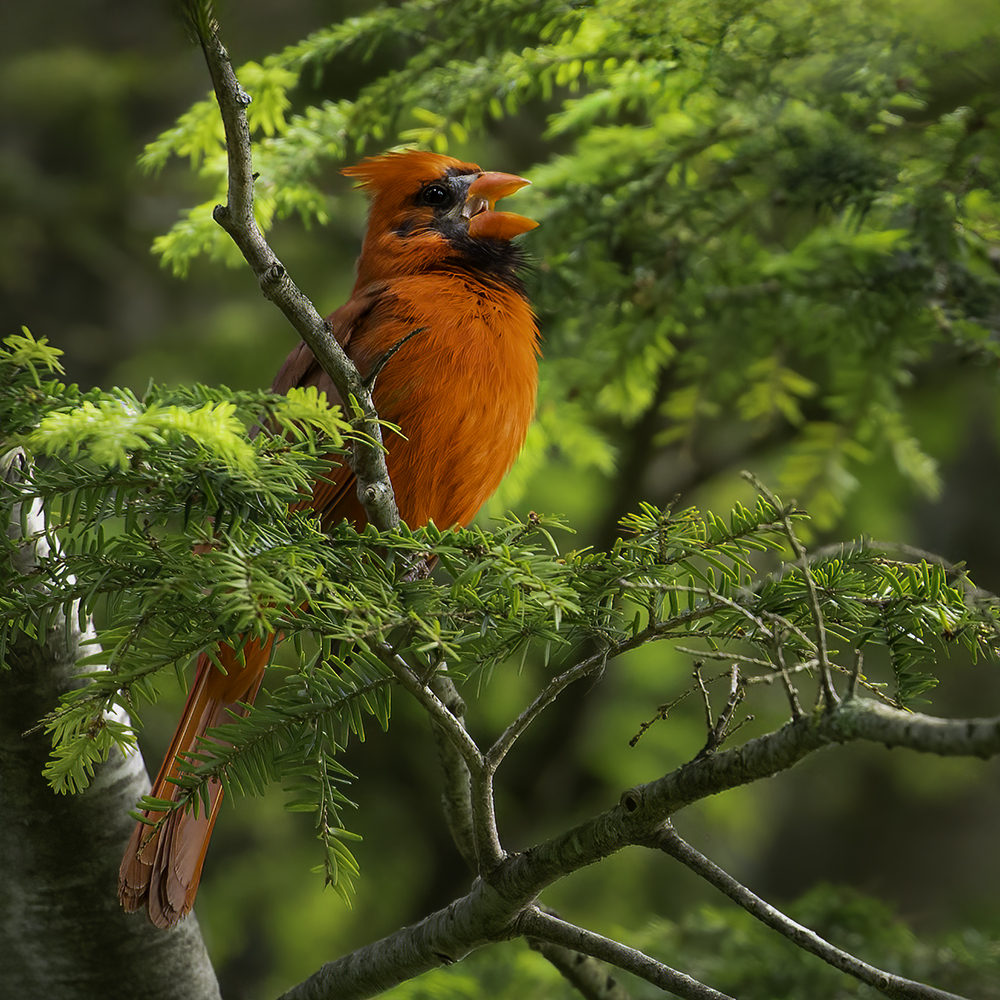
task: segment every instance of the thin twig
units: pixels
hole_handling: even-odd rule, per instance
[[[767,674],[748,675],[743,677],[743,685],[758,684],[772,684],[776,679],[780,679],[780,669],[775,669],[771,663],[772,671]],[[789,676],[800,673],[808,673],[816,669],[818,661],[814,658],[797,663],[791,667],[785,667]]]
[[[634,748],[647,730],[658,721],[666,720],[674,708],[698,689],[693,684],[668,703],[658,706],[656,714],[652,719],[642,722],[638,731],[628,742]],[[716,651],[700,651],[682,647],[673,647],[679,651],[700,657],[707,657],[752,663],[773,669],[773,663],[739,655],[728,656]],[[708,678],[706,684],[711,684],[727,676],[732,679],[733,673],[731,669]],[[765,677],[752,675],[748,678],[740,678],[743,684],[772,680],[771,676]],[[711,715],[708,724],[711,729]]]
[[[776,497],[763,483],[750,473],[744,471],[743,475],[780,514],[783,528],[802,570],[817,636],[816,642],[821,682],[821,693],[826,710],[831,712],[840,702],[833,684],[827,646],[825,625],[816,584],[812,574],[809,560],[805,549],[798,538],[791,524],[789,508],[780,506]]]
[[[662,851],[679,861],[764,923],[787,938],[798,947],[815,955],[839,970],[852,976],[893,1000],[963,1000],[953,994],[900,977],[872,966],[837,948],[811,930],[796,922],[756,895],[682,839],[668,822],[650,842],[649,846]]]
[[[858,648],[854,650],[854,661],[845,697],[852,700],[856,695],[856,689],[860,677],[863,664],[864,655],[862,649]]]
[[[705,717],[706,727],[710,733],[713,726],[713,715],[710,696],[701,674],[701,663],[696,661],[693,668],[693,675],[698,689],[702,697],[702,701]]]
[[[741,681],[738,665],[733,663],[730,672],[730,692],[726,704],[717,719],[713,722],[710,713],[708,719],[709,732],[706,743],[696,756],[696,760],[712,754],[724,743],[727,738],[753,718],[749,716],[731,730],[730,726],[735,710],[744,698],[744,691]],[[700,671],[696,669],[695,674],[705,698],[707,711],[711,711],[708,701],[708,693],[701,681]]]
[[[728,662],[738,662],[764,668],[772,672],[774,671],[774,664],[770,661],[759,658],[717,649],[701,650],[682,646],[674,645],[675,651],[687,654],[700,659],[710,659]],[[709,679],[709,683],[722,677],[729,675],[730,671],[725,671]],[[753,680],[753,674],[750,678],[744,680]]]
[[[611,655],[616,655],[631,647],[630,640],[617,645],[622,648],[606,647],[553,678],[527,707],[504,731],[485,755],[486,767],[490,772],[494,772],[514,743],[528,727],[558,696],[569,685],[596,672],[602,671]]]
[[[684,1000],[732,1000],[729,996],[713,989],[635,949],[630,948],[618,942],[564,921],[535,907],[529,907],[519,919],[518,928],[528,937],[554,943],[597,958],[632,974]]]
[[[790,674],[784,659],[783,646],[777,633],[776,627],[774,646],[775,654],[778,661],[779,672],[790,706],[793,719],[798,719],[802,717],[803,711],[799,701],[797,691],[791,681]]]
[[[744,689],[738,665],[734,662],[731,669],[731,680],[729,697],[720,716],[716,727],[719,732],[719,743],[732,732],[729,727],[736,709],[743,700],[744,696]]]
[[[570,684],[603,669],[609,659],[658,637],[671,630],[671,623],[658,622],[622,642],[611,644],[552,679],[549,683],[519,716],[505,730],[485,755],[485,766],[490,775],[494,772],[516,741],[531,724],[558,696]],[[689,592],[702,593],[714,601],[716,607],[723,606],[739,611],[755,624],[762,633],[770,633],[771,629],[766,623],[737,602],[701,588],[678,588]],[[798,627],[778,616],[772,616],[773,620],[793,631],[810,644],[814,645]],[[699,614],[706,613],[706,609],[696,609]],[[623,587],[629,581],[622,581]]]
[[[742,614],[757,627],[761,634],[769,634],[772,628],[761,618],[753,614],[747,607],[708,588],[679,585],[646,584],[634,581],[620,580],[619,585],[623,590],[658,591],[663,593],[674,592],[704,597],[711,602],[674,617],[662,620],[643,631],[651,638],[659,637],[676,629],[679,623],[698,620],[716,612],[722,607],[729,608]],[[797,635],[810,646],[816,645],[803,630],[789,620],[779,615],[767,612],[767,620],[778,624]]]
[[[742,677],[743,685],[770,684],[781,677],[781,670],[773,662],[724,650],[700,650],[688,647],[673,646],[676,651],[704,659],[738,662],[766,668],[770,671],[766,674],[747,674]],[[889,705],[897,705],[895,701],[885,695],[880,686],[867,680],[861,675],[854,678],[854,684],[859,685]],[[819,661],[813,658],[797,663],[791,667],[785,667],[787,674],[791,675],[816,670]],[[839,673],[847,675],[850,683],[854,671],[831,661],[831,668]],[[694,691],[693,686],[661,709],[670,709]],[[708,678],[708,684],[729,675],[729,670]]]
[[[485,767],[483,755],[465,728],[447,708],[433,691],[416,676],[402,657],[385,644],[376,644],[372,649],[403,685],[448,734],[453,743],[461,754],[465,762],[473,773],[481,773]]]

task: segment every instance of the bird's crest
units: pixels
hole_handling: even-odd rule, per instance
[[[442,177],[449,171],[456,173],[479,173],[482,169],[477,165],[432,152],[413,149],[389,152],[362,160],[358,164],[344,169],[342,173],[346,176],[358,179],[362,187],[372,198],[394,190],[409,193],[418,190],[424,184]]]

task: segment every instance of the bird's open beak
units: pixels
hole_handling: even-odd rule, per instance
[[[530,184],[529,180],[509,174],[494,172],[484,172],[475,179],[470,186],[462,215],[469,220],[468,231],[473,237],[510,240],[515,236],[537,227],[538,223],[525,217],[511,213],[494,211],[494,206],[497,201]]]

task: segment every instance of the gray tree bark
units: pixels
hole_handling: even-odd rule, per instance
[[[0,996],[25,1000],[133,1000],[137,996],[157,1000],[219,1000],[219,990],[195,918],[183,922],[172,934],[153,928],[144,915],[125,915],[117,901],[119,859],[134,825],[127,812],[150,786],[141,757],[116,754],[97,769],[91,786],[82,794],[61,796],[53,792],[41,774],[51,747],[46,733],[31,728],[55,706],[61,693],[81,683],[77,660],[95,649],[80,642],[87,637],[73,619],[70,623],[57,619],[42,643],[22,634],[9,652],[10,670],[0,676]],[[31,510],[28,520],[29,539],[14,563],[1,567],[5,585],[34,570],[46,551],[39,511]],[[2,473],[8,483],[17,478],[23,459],[15,453],[4,457]],[[21,535],[17,513],[7,528],[9,538]]]

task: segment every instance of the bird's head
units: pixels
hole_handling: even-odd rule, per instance
[[[450,266],[480,266],[485,270],[516,265],[518,258],[510,243],[514,237],[536,227],[537,223],[520,215],[495,210],[494,203],[531,183],[515,175],[484,171],[477,165],[430,152],[411,150],[368,158],[342,172],[346,175],[358,179],[371,200],[367,230],[358,269],[358,287],[406,273],[418,273]]]

